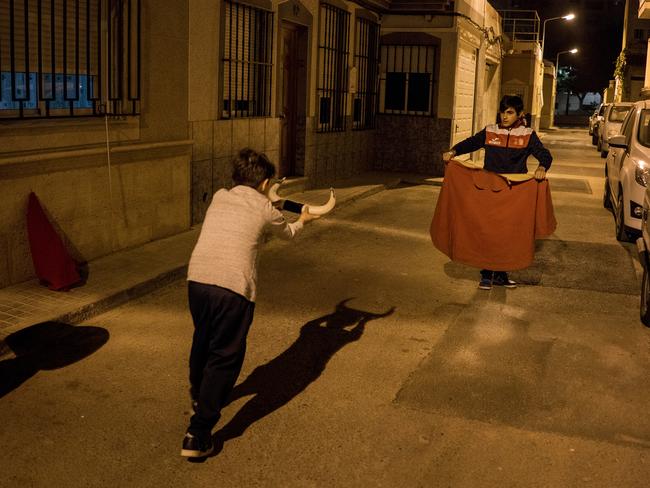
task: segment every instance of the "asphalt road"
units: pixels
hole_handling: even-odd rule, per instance
[[[556,158],[549,175],[559,227],[553,237],[539,242],[535,265],[512,276],[523,284],[515,290],[477,290],[478,271],[452,262],[432,247],[427,231],[440,188],[408,185],[373,195],[314,223],[294,243],[270,242],[263,251],[257,307],[244,367],[233,397],[219,425],[220,453],[202,463],[191,463],[178,456],[188,418],[187,361],[192,329],[186,302],[185,283],[179,282],[77,326],[85,358],[61,368],[58,357],[75,351],[41,351],[35,371],[17,388],[0,398],[0,486],[273,487],[295,486],[506,487],[646,487],[650,478],[650,387],[650,332],[638,320],[640,270],[633,245],[616,242],[612,215],[601,207],[603,163],[584,130],[547,133],[544,140]]]

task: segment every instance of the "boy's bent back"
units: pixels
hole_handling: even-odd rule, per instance
[[[246,185],[238,185],[230,190],[222,189],[216,192],[206,214],[200,235],[190,260],[188,271],[188,280],[206,284],[218,285],[238,293],[251,301],[255,301],[256,293],[258,251],[265,230],[268,226],[275,234],[283,238],[290,239],[303,227],[302,221],[287,223],[280,211],[274,208],[268,198],[257,190]]]

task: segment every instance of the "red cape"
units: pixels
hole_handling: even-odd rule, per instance
[[[452,260],[479,268],[508,271],[522,269],[531,265],[534,259],[535,239],[553,234],[556,224],[548,180],[539,181],[532,179],[521,182],[508,181],[504,176],[481,169],[472,169],[452,161],[447,165],[443,184],[430,228],[431,239],[435,246]]]
[[[48,219],[36,195],[32,192],[29,196],[27,214],[27,223],[28,237],[35,271],[38,278],[53,290],[65,290],[81,281],[77,268],[77,264],[67,251],[61,239]]]

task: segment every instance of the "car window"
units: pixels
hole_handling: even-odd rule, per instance
[[[612,106],[609,112],[608,121],[617,122],[621,122],[625,117],[629,111],[631,107],[629,106]]]
[[[635,118],[631,115],[635,112],[628,112],[623,121],[623,123],[621,126],[621,130],[618,134],[625,134],[625,135],[626,140],[632,133],[632,127],[634,124],[632,123],[632,119]]]
[[[625,120],[623,120],[623,125],[621,126],[621,130],[618,134],[623,134],[625,137],[625,143],[629,146],[632,139],[632,129],[634,126],[634,116],[635,110],[630,110],[625,117]]]
[[[643,146],[650,147],[650,109],[642,109],[640,116],[638,134],[638,140]]]

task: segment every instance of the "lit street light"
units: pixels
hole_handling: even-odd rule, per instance
[[[556,65],[555,63],[556,79],[557,79],[558,72],[559,68],[559,58],[561,54],[569,53],[574,54],[578,52],[578,48],[574,48],[570,50],[562,51],[558,52],[556,56]]]
[[[544,20],[543,25],[542,39],[541,52],[542,61],[543,63],[544,55],[545,37],[546,23],[550,21],[559,20],[564,20],[569,21],[574,19],[575,18],[575,14],[571,13],[564,16],[556,17],[551,18]]]
[[[556,56],[555,72],[556,94],[557,92],[557,88],[559,69],[559,58],[561,54],[571,53],[572,54],[576,54],[578,51],[577,47],[572,49],[558,52]],[[569,91],[567,88],[567,95],[566,108],[568,114],[569,100]]]

